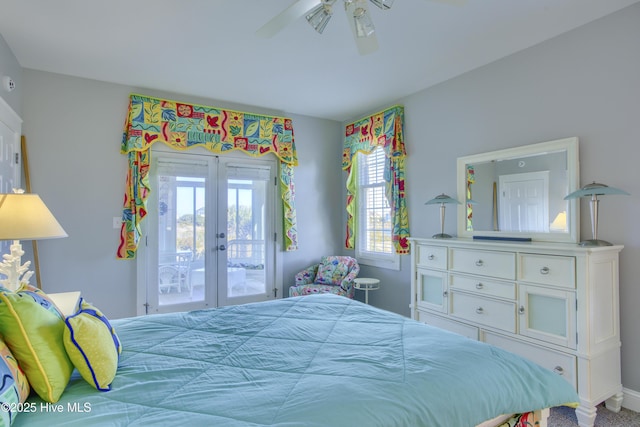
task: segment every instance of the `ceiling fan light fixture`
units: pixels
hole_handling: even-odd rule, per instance
[[[317,32],[321,34],[324,30],[332,16],[332,12],[331,3],[323,1],[323,2],[315,7],[306,15],[306,19],[309,23]]]
[[[356,32],[357,37],[364,38],[371,36],[375,32],[375,28],[372,21],[367,9],[361,6],[357,6],[354,11],[353,16],[355,24]]]
[[[391,8],[395,0],[370,0],[371,2],[372,3],[378,7],[383,10],[387,10]]]

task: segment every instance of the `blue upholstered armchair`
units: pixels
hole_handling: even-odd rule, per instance
[[[357,260],[351,257],[345,256],[323,256],[320,263],[309,267],[295,275],[295,286],[289,287],[289,297],[296,296],[308,295],[316,293],[332,293],[350,298],[354,297],[353,281],[357,276],[360,269]]]

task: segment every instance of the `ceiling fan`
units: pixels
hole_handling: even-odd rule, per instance
[[[256,31],[257,35],[264,38],[272,37],[289,24],[303,16],[318,33],[322,34],[333,14],[333,6],[339,0],[297,0]],[[367,0],[342,0],[347,16],[359,53],[364,55],[374,52],[379,48],[372,19],[369,13]],[[368,0],[382,10],[390,9],[395,0]],[[440,2],[461,5],[465,4],[467,0],[429,0]]]

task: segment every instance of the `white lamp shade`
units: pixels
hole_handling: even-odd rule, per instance
[[[67,234],[52,214],[38,195],[22,193],[23,194],[0,194],[0,240],[34,240],[54,238],[67,237]]]

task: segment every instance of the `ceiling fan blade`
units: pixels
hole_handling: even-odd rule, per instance
[[[345,11],[347,16],[347,20],[351,29],[358,51],[360,55],[366,55],[375,52],[379,48],[375,32],[367,37],[358,37],[354,16],[354,12],[358,4],[357,0],[352,2],[345,2]]]
[[[377,35],[373,34],[368,37],[364,38],[355,37],[356,44],[358,51],[360,55],[366,55],[377,51],[379,47],[376,36]]]
[[[315,6],[321,3],[321,0],[298,0],[280,13],[255,32],[259,37],[268,38],[272,37],[288,25],[306,14],[311,9]]]

